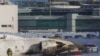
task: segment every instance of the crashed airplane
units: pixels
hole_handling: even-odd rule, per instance
[[[7,35],[3,34],[0,34],[0,56],[7,56],[7,49],[9,49],[9,47],[12,51],[14,56],[15,55],[26,55],[41,54],[42,56],[46,56],[60,54],[71,52],[79,51],[78,47],[72,42],[67,40],[62,39],[54,37],[52,38],[34,38],[36,37],[32,38],[25,38],[18,36],[6,34]]]

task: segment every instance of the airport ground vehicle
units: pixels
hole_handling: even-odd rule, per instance
[[[83,52],[88,53],[98,53],[98,46],[95,45],[97,44],[84,44],[85,48],[84,48]]]

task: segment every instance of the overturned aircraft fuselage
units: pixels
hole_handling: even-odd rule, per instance
[[[2,36],[5,38],[1,38],[0,41],[1,45],[0,43],[0,56],[7,56],[7,51],[10,47],[11,51],[12,49],[13,55],[17,55],[21,54],[25,55],[29,55],[33,54],[31,55],[35,54],[39,54],[39,53],[46,56],[47,54],[47,56],[51,55],[55,55],[61,53],[65,53],[78,51],[78,48],[75,46],[73,42],[67,40],[59,39],[54,38],[56,39],[42,38],[23,38],[18,36],[10,35],[5,35],[7,36]]]

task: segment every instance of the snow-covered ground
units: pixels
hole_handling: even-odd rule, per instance
[[[88,53],[81,55],[84,56],[100,56],[100,38],[93,38],[89,39],[85,38],[68,38],[68,40],[69,40],[76,43],[85,44],[92,43],[97,45],[99,49],[99,52],[97,53]],[[24,38],[36,38],[34,37],[38,38],[36,37],[42,38],[43,36],[47,36],[47,37],[56,35],[54,34],[56,33],[17,33],[18,34],[13,34],[13,35],[17,35],[19,37],[20,36]],[[72,33],[58,33],[55,34],[59,34],[64,35],[62,36],[69,35],[74,36],[76,34]],[[7,34],[5,34],[3,35],[0,35],[0,37],[5,37],[3,36]],[[42,56],[40,55],[31,55],[32,56]],[[11,36],[9,32],[9,37],[13,36],[12,35],[12,33]],[[80,33],[81,36],[81,34],[86,35],[85,33],[83,34],[84,33]],[[16,56],[22,56],[20,55],[13,55]],[[11,39],[15,39],[17,38],[13,38]],[[20,39],[22,38],[18,38],[16,39]],[[98,36],[97,32],[96,35]],[[7,39],[9,39],[8,37]],[[79,33],[78,32],[78,34],[79,34]],[[29,56],[30,56],[30,55],[29,55]]]

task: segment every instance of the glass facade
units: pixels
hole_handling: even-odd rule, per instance
[[[48,27],[53,28],[66,28],[66,21],[64,20],[38,20],[37,25],[39,27],[45,27],[50,28]]]
[[[35,30],[44,29],[65,29],[66,27],[66,23],[67,25],[66,20],[19,20],[19,25],[20,29],[27,30],[28,29],[32,30],[37,29]]]
[[[36,25],[36,21],[32,20],[20,20],[19,23],[19,27],[35,27]]]
[[[14,4],[18,5],[20,8],[23,7],[38,7],[49,6],[45,3],[49,0],[41,0],[43,1],[39,0],[11,0]]]
[[[100,19],[80,19],[82,20],[78,19],[76,21],[76,31],[79,32],[93,32],[100,31]]]
[[[23,7],[30,8],[31,10],[31,12],[20,13],[17,15],[22,16],[38,16],[36,17],[40,16],[44,16],[44,18],[38,18],[38,20],[34,18],[29,19],[27,18],[28,19],[23,19],[19,17],[19,30],[23,29],[24,30],[35,30],[39,29],[37,30],[42,29],[60,29],[64,30],[66,29],[67,31],[67,27],[75,28],[76,32],[86,32],[90,31],[88,32],[100,31],[100,19],[91,19],[91,17],[89,17],[86,19],[79,19],[79,18],[77,19],[76,17],[75,21],[77,22],[73,23],[72,22],[71,20],[74,20],[72,19],[73,17],[72,15],[71,17],[66,15],[71,14],[77,13],[79,15],[95,16],[100,16],[100,13],[97,12],[100,12],[100,9],[96,10],[94,9],[100,8],[100,1],[84,0],[45,0],[41,2],[42,1],[36,0],[16,0],[14,3],[19,5],[19,9]],[[62,18],[49,19],[45,19],[45,16],[62,16]],[[63,8],[57,7],[57,8],[55,7],[51,7],[54,5],[60,6],[60,4]],[[81,6],[77,8],[70,7],[73,6]],[[69,6],[69,8],[65,8],[65,7]],[[67,24],[68,22],[69,24],[69,25]],[[72,25],[75,24],[75,26]],[[65,2],[67,3],[64,3]],[[63,3],[65,4],[62,4]],[[63,5],[65,6],[62,6]]]
[[[57,16],[63,16],[69,13],[77,13],[77,11],[75,11],[72,9],[58,9],[52,8],[51,12],[49,8],[44,9],[46,8],[43,9],[32,9],[32,12],[26,13],[19,13],[19,16],[23,15],[27,15],[28,17],[28,15],[32,16],[41,15],[47,15],[50,16],[48,15]]]

